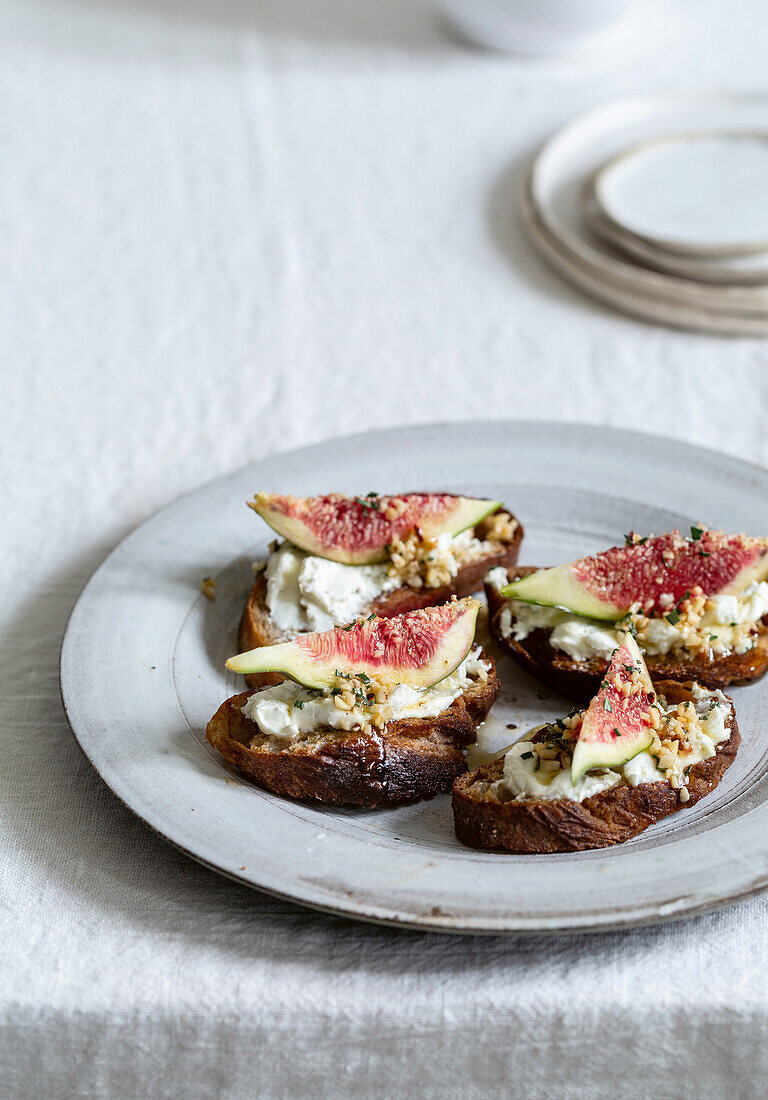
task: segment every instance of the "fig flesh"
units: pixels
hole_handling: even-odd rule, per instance
[[[258,493],[249,505],[281,536],[308,553],[345,564],[363,565],[387,561],[387,545],[418,532],[425,536],[435,536],[445,533],[454,536],[478,523],[500,507],[501,502],[442,493],[412,493],[399,496],[385,496],[372,493],[365,497],[349,497],[337,494],[304,498],[278,494]]]
[[[336,686],[339,671],[417,687],[429,687],[452,673],[466,657],[473,643],[480,604],[476,599],[468,598],[439,606],[426,608],[390,618],[372,616],[368,619],[324,632],[301,635],[291,641],[258,648],[228,659],[227,666],[231,671],[248,674],[268,672],[278,672],[308,687],[320,689]]]
[[[596,768],[621,766],[649,747],[653,740],[653,728],[648,711],[656,697],[644,660],[633,637],[627,633],[625,640],[614,653],[599,691],[585,713],[573,754],[571,770],[571,778],[574,786],[586,771]],[[635,691],[625,695],[621,684],[629,684]]]
[[[646,613],[669,611],[698,586],[705,597],[741,592],[752,582],[764,580],[768,574],[768,540],[694,527],[690,537],[683,537],[679,531],[635,541],[571,563],[536,572],[511,583],[500,590],[503,596],[535,604],[556,607],[590,618],[613,621],[623,618],[634,604],[640,604]]]

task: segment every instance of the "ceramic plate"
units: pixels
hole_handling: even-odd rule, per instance
[[[627,530],[659,531],[703,521],[733,530],[768,531],[768,472],[710,451],[631,432],[549,423],[494,422],[433,426],[368,433],[273,457],[197,490],[163,510],[128,537],[93,575],[72,615],[62,647],[61,690],[72,729],[92,764],[118,797],[165,838],[211,868],[273,894],[348,916],[419,928],[461,932],[532,932],[626,926],[697,912],[763,890],[768,879],[768,683],[735,690],[743,743],[736,761],[714,794],[614,849],[564,855],[519,856],[464,849],[454,838],[449,796],[390,810],[343,810],[298,803],[263,792],[230,770],[204,739],[205,725],[222,700],[242,687],[222,666],[235,647],[237,621],[251,583],[251,560],[266,555],[270,532],[243,504],[259,488],[307,495],[327,491],[444,489],[504,499],[526,527],[521,563],[557,563],[613,545]],[[571,703],[550,693],[504,658],[498,664],[504,687],[473,756],[502,749],[530,726],[568,711]],[[208,575],[217,579],[215,602],[202,597],[199,584]]]
[[[644,266],[690,280],[702,282],[729,285],[768,285],[768,254],[763,253],[735,256],[723,256],[711,259],[689,257],[666,251],[651,244],[618,226],[606,217],[596,200],[593,179],[585,187],[582,211],[587,225],[596,235],[635,260],[639,260]]]
[[[594,185],[595,197],[605,215],[617,225],[662,250],[685,256],[739,256],[768,250],[768,135],[760,132],[727,132],[718,134],[688,134],[639,143],[617,155],[597,172]]]
[[[734,129],[768,129],[768,95],[661,95],[645,94],[617,99],[579,116],[552,137],[535,158],[522,190],[522,211],[533,242],[548,261],[566,277],[593,296],[644,319],[701,330],[738,334],[768,335],[768,288],[758,285],[715,285],[648,269],[637,265],[590,230],[583,217],[582,201],[585,183],[610,159],[636,142],[676,133]]]

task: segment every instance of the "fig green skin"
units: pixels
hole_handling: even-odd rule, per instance
[[[614,622],[624,617],[628,609],[599,599],[577,581],[569,564],[538,571],[507,585],[500,590],[502,596],[532,604],[553,607],[596,620]]]
[[[676,531],[623,547],[616,547],[597,555],[531,574],[504,587],[500,592],[503,596],[534,604],[554,607],[589,618],[602,621],[619,621],[636,601],[645,604],[650,598],[656,611],[665,609],[660,600],[661,593],[671,593],[674,605],[689,590],[699,585],[707,596],[723,593],[738,593],[755,581],[763,581],[768,575],[768,544],[762,539],[726,535],[722,532],[698,528],[698,539],[685,539]],[[662,554],[672,551],[673,557],[668,566]]]
[[[305,686],[322,690],[337,685],[337,671],[386,679],[415,687],[430,687],[454,672],[468,654],[474,640],[480,602],[470,598],[448,604],[423,609],[390,618],[377,618],[354,624],[350,629],[338,627],[326,632],[303,635],[292,641],[261,647],[230,658],[226,664],[229,670],[244,674],[277,672]],[[404,660],[410,652],[417,659]],[[424,659],[418,661],[420,648]]]
[[[299,548],[313,555],[349,565],[377,564],[388,560],[387,547],[395,539],[405,537],[417,530],[430,537],[446,533],[453,537],[465,530],[474,527],[483,519],[501,506],[501,502],[446,494],[407,494],[401,497],[382,497],[381,501],[402,501],[407,507],[406,519],[387,521],[377,507],[366,503],[367,498],[347,498],[340,496],[325,498],[299,498],[276,494],[259,493],[249,505],[280,535]],[[350,543],[363,538],[360,545],[345,545],[339,537],[335,544],[330,533],[345,527]]]
[[[649,747],[653,740],[653,726],[641,716],[655,699],[655,692],[641,653],[633,637],[628,633],[624,642],[613,654],[603,682],[611,686],[601,688],[590,704],[584,717],[572,758],[571,777],[574,786],[584,773],[593,769],[607,767],[620,767]],[[644,682],[644,691],[637,695],[626,697],[611,682],[617,674],[621,680],[628,680],[631,674],[626,672],[625,665],[635,666]],[[605,708],[606,700],[611,707],[610,711]],[[616,736],[614,729],[619,729],[620,736]]]

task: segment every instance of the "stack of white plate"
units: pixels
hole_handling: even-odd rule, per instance
[[[535,159],[526,178],[522,200],[524,218],[537,248],[565,277],[595,297],[638,317],[676,326],[731,334],[768,335],[768,94],[707,94],[691,95],[639,95],[614,101],[580,116],[549,140]]]

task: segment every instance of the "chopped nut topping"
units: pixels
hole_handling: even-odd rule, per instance
[[[478,525],[477,536],[482,540],[495,541],[501,543],[511,543],[519,526],[518,522],[508,513],[504,511],[498,511],[487,517]]]
[[[401,499],[395,498],[390,500],[383,514],[385,518],[390,521],[394,521],[406,510],[407,506],[405,502]]]
[[[462,565],[502,550],[503,546],[511,541],[518,526],[517,522],[507,512],[497,512],[483,520],[475,530],[474,536],[464,540],[450,540],[437,536],[426,536],[417,532],[403,539],[395,539],[388,547],[389,559],[388,576],[398,579],[413,588],[436,588],[449,584]]]
[[[390,545],[390,564],[388,568],[388,576],[397,577],[413,588],[429,587],[434,588],[448,584],[457,571],[458,565],[449,547],[440,551],[438,538],[434,537],[421,538],[418,534],[413,534],[406,539],[393,541]]]
[[[663,618],[681,634],[680,643],[673,648],[693,652],[722,651],[722,643],[718,650],[719,635],[717,626],[702,626],[703,617],[715,608],[713,601],[705,597],[702,589],[697,584],[675,606],[671,595],[663,594],[659,601],[664,610],[657,614],[653,613],[652,609],[635,603],[622,623],[636,636],[642,636],[654,619]],[[728,648],[742,653],[750,647],[750,642],[756,635],[765,631],[763,622],[730,623],[728,634]],[[643,614],[648,609],[651,614]]]

